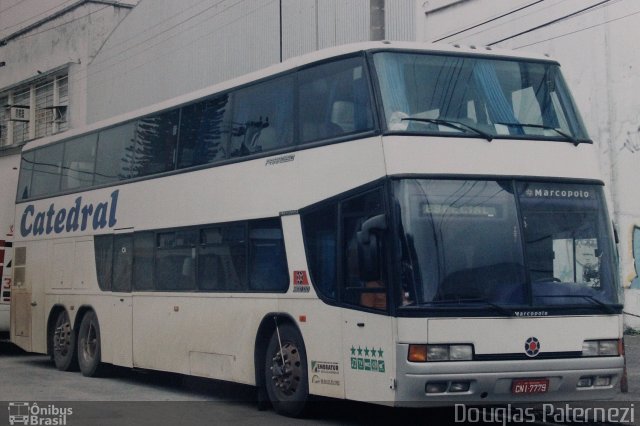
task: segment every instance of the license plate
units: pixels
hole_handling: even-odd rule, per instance
[[[511,389],[513,394],[533,394],[546,393],[549,388],[549,378],[543,378],[541,379],[519,379],[513,380]]]

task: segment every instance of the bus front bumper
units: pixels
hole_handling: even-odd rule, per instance
[[[557,359],[543,359],[496,361],[470,361],[414,363],[407,361],[407,345],[399,344],[398,349],[398,357],[396,406],[449,406],[459,403],[474,404],[527,403],[563,401],[605,400],[613,398],[618,392],[619,383],[623,373],[624,357],[604,357]],[[516,392],[517,384],[534,383],[525,393],[521,385]],[[547,383],[543,392],[536,384]]]

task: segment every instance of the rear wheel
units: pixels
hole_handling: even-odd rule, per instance
[[[101,354],[100,331],[97,316],[94,311],[89,311],[84,316],[80,325],[77,338],[78,346],[78,363],[81,371],[84,376],[91,377],[99,375],[101,371]]]
[[[72,329],[69,317],[67,311],[64,310],[58,313],[53,331],[52,341],[53,345],[53,360],[57,368],[62,371],[67,371],[75,369],[77,362],[75,350],[75,335]]]
[[[302,415],[309,397],[308,390],[308,377],[306,353],[302,337],[296,327],[289,324],[284,324],[279,327],[279,339],[277,331],[273,333],[267,348],[265,362],[265,386],[270,400],[276,412],[287,416],[296,417]]]

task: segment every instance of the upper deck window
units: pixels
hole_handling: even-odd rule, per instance
[[[229,89],[162,112],[136,118],[78,136],[55,142],[24,152],[21,167],[17,200],[21,201],[80,191],[95,187],[113,185],[129,180],[163,175],[209,164],[221,165],[295,150],[306,144],[328,143],[358,138],[374,132],[372,92],[363,53],[293,70],[243,86]]]
[[[381,52],[374,55],[374,63],[378,77],[388,131],[419,134],[450,135],[461,135],[486,138],[513,138],[567,140],[574,142],[588,141],[587,134],[557,64],[550,62],[536,62],[513,59],[495,59],[487,57],[453,56],[425,54]]]

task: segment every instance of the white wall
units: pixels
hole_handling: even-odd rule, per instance
[[[15,152],[10,155],[0,156],[0,171],[2,171],[2,184],[0,184],[0,200],[4,200],[0,204],[0,240],[6,240],[11,228],[13,224],[14,210],[14,202],[16,195],[16,191],[18,179],[18,172],[20,160],[19,152]]]
[[[199,0],[142,0],[112,35],[89,66],[88,91],[88,122],[94,122],[203,88],[265,67],[289,58],[327,47],[370,39],[371,5],[378,0],[225,0],[214,2]],[[416,4],[411,0],[386,0],[384,13],[387,34],[397,40],[414,40],[416,35],[415,18]]]
[[[31,25],[68,7],[82,2],[82,0],[0,0],[0,39],[5,37]],[[118,3],[126,5],[135,5],[138,0],[119,0]]]

